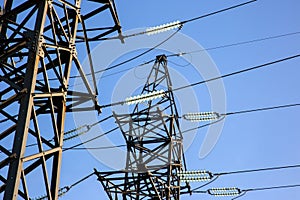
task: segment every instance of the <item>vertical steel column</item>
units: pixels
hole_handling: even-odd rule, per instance
[[[24,88],[26,91],[25,95],[20,99],[20,104],[18,120],[16,131],[14,138],[12,153],[16,155],[16,159],[12,160],[10,164],[8,174],[4,196],[4,199],[10,199],[14,200],[17,199],[20,181],[21,175],[23,168],[23,160],[22,160],[26,146],[27,137],[28,133],[28,129],[31,117],[33,105],[33,94],[35,90],[36,79],[39,61],[40,60],[39,49],[41,45],[40,37],[43,33],[45,18],[47,11],[47,1],[41,1],[38,6],[38,11],[36,19],[35,30],[35,36],[31,43],[31,47],[30,51],[28,55],[28,60],[24,82]],[[13,2],[11,0],[10,4]]]

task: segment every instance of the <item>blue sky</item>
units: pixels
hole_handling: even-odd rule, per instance
[[[201,129],[196,132],[192,143],[185,153],[188,170],[204,169],[214,172],[221,172],[298,164],[300,163],[299,107],[292,108],[229,116],[224,122],[220,137],[213,149],[206,157],[200,158],[199,154],[203,141],[209,132],[207,128]],[[299,25],[300,13],[300,2],[296,0],[277,1],[271,0],[260,0],[249,5],[186,24],[179,32],[204,48],[208,48],[300,31]],[[222,80],[224,85],[226,98],[226,108],[228,112],[294,103],[300,103],[299,88],[299,58],[265,68],[239,75],[226,78]],[[124,33],[132,32],[136,29],[159,25],[177,20],[181,21],[205,14],[243,2],[235,0],[195,1],[177,1],[165,0],[141,1],[134,0],[130,1],[115,1]],[[299,54],[300,34],[294,35],[265,41],[208,51],[204,54],[216,67],[221,75],[292,55]],[[223,176],[203,189],[215,187],[238,187],[242,189],[294,184],[299,184],[300,174],[300,169],[288,169],[278,171],[264,172]],[[111,170],[86,150],[66,151],[63,156],[61,186],[69,185],[88,174],[95,168],[100,171]],[[62,199],[108,199],[102,187],[95,177],[91,178],[70,190]],[[201,57],[204,53],[194,53],[182,58],[170,58],[169,66],[192,83],[203,77],[190,74],[194,69],[192,65],[185,65],[190,61]],[[252,199],[299,199],[300,188],[286,189],[255,192],[250,192],[240,199]],[[113,91],[119,80],[125,76],[125,72],[111,78],[99,79],[99,104],[106,104],[112,101]],[[199,107],[201,111],[210,111],[212,106],[208,86],[204,85],[192,88],[201,103]],[[165,50],[156,50],[134,61],[111,71],[111,73],[134,66],[155,58],[156,55],[169,52]],[[125,54],[119,55],[116,50],[115,60],[111,60],[112,63],[118,63],[142,52],[147,48],[143,46]],[[99,117],[89,113],[81,116],[91,116],[91,120],[87,117],[86,119],[92,123],[111,114],[112,109],[108,108]],[[183,195],[181,199],[217,199],[206,194]],[[108,41],[109,51],[121,48],[125,44],[115,41]],[[122,137],[120,132],[116,131],[110,138],[115,144],[122,144]],[[174,54],[190,49],[175,49],[178,41],[174,36],[166,45],[174,46]],[[72,124],[74,115],[68,115],[66,131],[82,124]],[[114,120],[101,124],[101,129],[105,131],[115,127]],[[172,32],[161,34],[155,42],[159,43],[161,39],[168,37]],[[142,36],[134,42],[148,43],[147,37]],[[98,130],[93,129],[85,137],[101,134]],[[79,138],[66,143],[66,147],[78,143]],[[92,146],[104,146],[103,143],[95,141]],[[106,151],[102,153],[100,149],[96,154],[114,155]],[[86,56],[79,53],[80,57],[83,63]],[[192,187],[199,186],[203,183],[193,183]],[[193,107],[180,108],[194,111]],[[99,67],[96,62],[96,69],[103,69]],[[98,47],[94,44],[95,53]],[[149,36],[149,41],[155,40]],[[125,90],[128,85],[122,85]],[[195,127],[196,125],[189,124],[188,126]],[[132,40],[128,39],[129,45]]]

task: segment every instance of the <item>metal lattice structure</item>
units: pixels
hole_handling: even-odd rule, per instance
[[[33,196],[46,194],[47,199],[56,200],[59,195],[60,170],[62,159],[62,151],[65,117],[68,112],[86,110],[100,110],[97,101],[97,90],[95,78],[93,74],[93,63],[89,55],[90,68],[88,72],[84,70],[79,60],[77,51],[79,43],[86,51],[85,56],[90,54],[90,41],[96,41],[113,32],[118,31],[121,35],[121,29],[113,0],[102,0],[84,1],[85,15],[80,0],[42,0],[38,1],[30,0],[26,1],[4,0],[0,18],[0,134],[0,169],[0,197],[7,200],[14,199],[29,199]],[[84,85],[83,91],[73,91],[69,88],[70,74],[76,74],[76,71],[80,76]],[[101,16],[108,12],[111,16],[111,21],[103,21],[109,25],[101,24]],[[89,82],[85,74],[92,74],[92,83]],[[30,141],[36,145],[28,145]]]
[[[186,185],[182,187],[177,173],[185,168],[183,149],[183,139],[179,125],[178,114],[172,90],[172,85],[167,66],[167,59],[165,55],[157,56],[157,57],[154,65],[143,88],[141,95],[161,90],[166,91],[161,98],[153,99],[146,103],[137,103],[134,108],[132,113],[128,114],[113,114],[126,142],[127,148],[127,156],[125,169],[120,171],[102,172],[95,171],[98,178],[111,200],[123,199],[140,200],[140,199],[175,200],[179,200],[181,191],[190,187]]]

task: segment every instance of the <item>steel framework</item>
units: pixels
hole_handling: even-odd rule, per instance
[[[121,29],[113,0],[96,0],[84,2],[86,13],[82,15],[84,11],[80,0],[36,0],[21,1],[5,0],[0,17],[0,129],[0,170],[0,198],[7,200],[14,199],[30,199],[30,197],[45,194],[49,200],[56,200],[59,195],[60,170],[62,159],[62,149],[65,119],[67,112],[96,109],[101,112],[97,102],[97,89],[92,60],[90,54],[90,46],[89,41],[96,41],[113,32],[118,31],[121,37]],[[84,87],[83,91],[74,91],[69,87],[70,81],[70,74],[80,74]],[[77,50],[79,44],[85,49],[89,59],[90,70],[84,70],[78,58]],[[112,22],[98,20],[108,11],[112,17]],[[90,73],[92,77],[91,84],[85,75]]]
[[[177,172],[182,171],[185,167],[184,156],[182,142],[183,138],[180,129],[177,110],[172,90],[172,85],[167,66],[167,59],[165,55],[158,56],[145,84],[140,97],[142,98],[143,94],[148,94],[155,91],[165,90],[163,97],[151,100],[146,103],[137,103],[130,114],[113,114],[126,142],[127,148],[126,168],[120,171],[100,172],[94,170],[98,178],[111,200],[126,199],[138,200],[143,199],[172,200],[179,200],[181,191],[190,188],[188,184],[182,187]]]

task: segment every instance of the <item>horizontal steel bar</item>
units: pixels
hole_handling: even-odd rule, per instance
[[[25,162],[39,158],[43,156],[49,155],[62,150],[62,148],[61,147],[57,147],[46,151],[44,151],[40,153],[35,154],[25,157],[22,158],[22,161]]]

